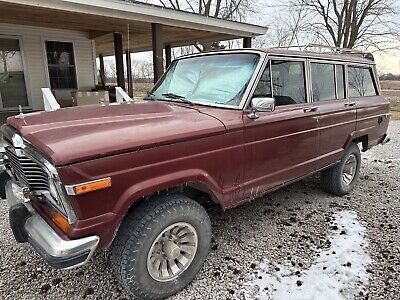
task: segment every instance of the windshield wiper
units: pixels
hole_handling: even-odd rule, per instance
[[[142,99],[145,100],[155,100],[156,98],[154,94],[150,92],[146,93],[148,94]]]
[[[173,93],[169,93],[171,92],[168,93],[164,93],[161,95],[169,99],[180,100],[182,102],[187,103],[191,105],[194,104],[191,101],[186,99],[186,97]]]

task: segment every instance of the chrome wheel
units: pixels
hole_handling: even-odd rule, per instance
[[[189,267],[195,256],[198,246],[198,237],[195,228],[190,224],[183,222],[179,222],[169,226],[160,233],[154,241],[148,254],[147,261],[147,268],[149,273],[152,278],[158,281],[169,281],[176,278]]]
[[[344,165],[342,173],[342,180],[344,184],[349,185],[351,184],[356,174],[357,166],[357,157],[353,154],[351,154],[347,159]]]

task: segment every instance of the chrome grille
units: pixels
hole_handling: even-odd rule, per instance
[[[17,178],[22,181],[31,188],[32,191],[38,191],[49,190],[48,176],[46,172],[43,167],[23,154],[21,155],[17,155],[14,149],[9,146],[5,147],[6,154],[9,159],[10,164]]]

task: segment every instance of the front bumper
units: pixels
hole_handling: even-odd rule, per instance
[[[28,241],[44,260],[52,266],[56,268],[67,269],[77,267],[84,264],[90,259],[97,247],[99,242],[99,236],[91,236],[73,240],[64,239],[58,235],[34,209],[30,203],[29,199],[24,196],[23,189],[13,179],[7,182],[5,189],[7,202],[10,208],[10,223],[15,237],[17,241],[22,242]]]

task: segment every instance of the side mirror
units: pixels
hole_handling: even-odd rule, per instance
[[[259,116],[255,113],[258,112],[273,112],[275,109],[275,99],[271,97],[256,97],[251,99],[251,108],[252,112],[248,115],[250,119],[257,119]]]

